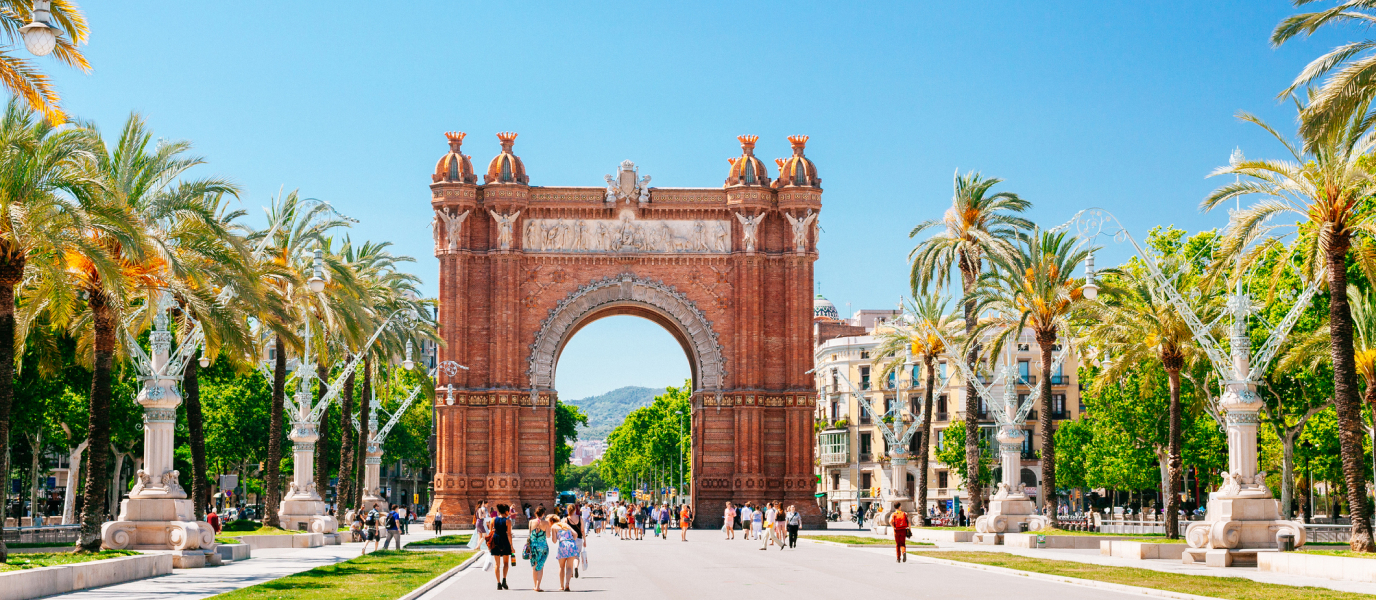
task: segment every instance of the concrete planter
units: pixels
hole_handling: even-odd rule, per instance
[[[277,548],[312,548],[324,546],[324,534],[318,533],[304,533],[302,534],[280,535],[248,535],[234,536],[243,543],[254,549]]]
[[[0,574],[0,600],[24,600],[90,588],[104,586],[157,576],[171,574],[173,569],[173,556],[166,554],[151,554],[116,558],[67,565],[30,569]]]
[[[944,530],[934,529],[912,528],[912,540],[939,542],[971,542],[976,532],[970,531]]]
[[[1316,555],[1291,552],[1267,552],[1257,554],[1257,566],[1259,571],[1265,571],[1338,580],[1369,582],[1376,582],[1376,559]]]
[[[1100,544],[1100,551],[1101,555],[1139,560],[1158,559],[1166,559],[1179,560],[1188,545],[1184,543],[1166,543],[1102,540]]]
[[[238,544],[216,544],[216,550],[220,557],[224,561],[236,561],[245,560],[251,558],[251,545],[244,543]]]
[[[1045,546],[1039,546],[1037,542],[1038,535],[1031,533],[1009,533],[1004,535],[1004,545],[1009,547],[1024,548],[1087,549],[1099,549],[1102,541],[1121,541],[1123,537],[1084,536],[1045,535]]]

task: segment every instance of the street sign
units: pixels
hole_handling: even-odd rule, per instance
[[[219,486],[221,490],[230,491],[237,488],[238,478],[238,474],[221,474],[219,477]]]

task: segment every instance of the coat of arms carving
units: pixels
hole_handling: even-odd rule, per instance
[[[606,175],[605,179],[608,185],[605,198],[607,203],[613,203],[619,200],[645,202],[649,202],[649,185],[651,177],[647,175],[642,178],[638,176],[638,169],[632,161],[626,160],[621,163],[617,176]]]

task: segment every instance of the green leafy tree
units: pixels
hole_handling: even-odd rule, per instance
[[[979,450],[977,465],[978,480],[972,480],[968,466],[964,459],[965,455],[964,449],[967,447],[965,422],[961,420],[950,421],[944,432],[942,439],[934,453],[935,458],[952,469],[961,479],[963,489],[968,492],[972,489],[978,489],[989,486],[992,482],[994,461],[988,439],[982,435],[977,435],[978,440],[976,446]]]
[[[555,453],[556,475],[556,485],[563,486],[560,482],[568,476],[568,470],[572,467],[570,463],[573,447],[569,442],[578,440],[577,432],[580,425],[584,426],[588,425],[588,417],[576,406],[559,402],[556,407],[556,442]]]
[[[680,387],[669,387],[648,406],[637,409],[628,414],[624,422],[608,436],[608,447],[599,463],[599,474],[610,487],[629,489],[638,481],[646,481],[653,471],[672,472],[682,461],[684,465],[684,484],[689,485],[691,478],[691,433],[686,425],[691,413],[692,386],[689,380]]]

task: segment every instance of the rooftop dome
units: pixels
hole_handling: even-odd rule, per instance
[[[432,178],[433,182],[460,183],[476,183],[476,176],[471,161],[471,157],[463,155],[460,150],[462,142],[467,135],[463,132],[446,132],[450,150],[438,161]]]
[[[814,319],[819,319],[840,320],[839,314],[834,304],[829,301],[820,294],[814,298]]]
[[[780,168],[780,174],[774,185],[778,187],[794,186],[801,187],[819,187],[820,181],[814,163],[804,156],[804,148],[809,136],[795,135],[787,138],[791,144],[793,151],[793,155],[786,159],[775,159]]]
[[[771,183],[766,166],[761,160],[754,156],[753,152],[758,136],[752,135],[737,136],[743,148],[743,153],[740,157],[729,159],[731,166],[728,176],[725,182],[726,186],[744,185],[755,186],[767,186]]]
[[[528,185],[529,181],[520,158],[512,152],[512,147],[518,134],[514,132],[504,132],[496,134],[500,141],[502,152],[491,161],[484,179],[484,184],[501,183],[514,183]]]

